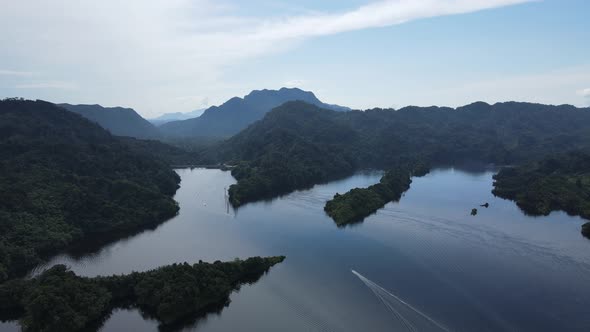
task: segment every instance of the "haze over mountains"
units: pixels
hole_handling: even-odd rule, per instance
[[[103,107],[99,105],[82,105],[58,104],[62,107],[71,112],[77,113],[90,120],[98,124],[112,134],[118,136],[126,136],[145,139],[154,139],[160,136],[158,129],[151,123],[143,118],[134,110],[130,108],[116,107]]]
[[[175,121],[167,123],[159,127],[162,134],[171,137],[229,137],[237,133],[256,121],[262,119],[266,113],[279,106],[289,101],[301,101],[328,109],[340,111],[346,111],[351,109],[342,106],[326,104],[319,100],[313,93],[296,88],[283,88],[279,90],[255,90],[243,98],[235,97],[221,105],[208,108],[200,117],[182,121]]]
[[[192,111],[183,113],[183,112],[166,113],[156,118],[148,119],[148,121],[157,126],[162,125],[166,123],[174,121],[178,121],[190,119],[198,117],[203,114],[206,109],[199,109]]]
[[[313,93],[296,88],[283,88],[279,90],[255,90],[243,98],[236,97],[232,98],[220,106],[214,106],[204,110],[197,110],[186,113],[167,113],[157,118],[149,120],[143,119],[134,109],[119,107],[103,107],[99,105],[82,105],[60,104],[58,105],[70,111],[77,113],[95,122],[117,136],[125,136],[146,139],[205,137],[210,138],[227,138],[237,133],[256,121],[261,119],[272,109],[290,101],[303,101],[327,109],[339,111],[350,111],[347,107],[323,103]]]

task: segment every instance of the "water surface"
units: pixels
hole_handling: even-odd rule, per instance
[[[398,330],[398,320],[379,298],[351,270],[356,271],[452,331],[590,331],[590,242],[580,235],[582,219],[561,213],[539,218],[525,216],[512,202],[493,197],[491,193],[493,171],[468,172],[450,168],[436,170],[425,177],[414,179],[410,189],[399,202],[391,203],[361,223],[339,229],[323,211],[323,204],[337,192],[342,193],[354,187],[364,187],[378,182],[381,172],[366,172],[341,180],[290,194],[272,201],[249,204],[235,211],[228,208],[224,190],[235,181],[228,172],[200,169],[177,170],[183,180],[175,198],[181,206],[179,215],[154,230],[112,243],[93,252],[74,256],[65,254],[56,257],[39,270],[57,263],[67,264],[78,274],[90,276],[146,270],[175,262],[227,260],[258,255],[286,255],[287,259],[254,284],[245,286],[231,296],[232,303],[218,314],[209,314],[185,330],[206,331],[387,331]],[[143,319],[137,310],[116,310],[103,327],[101,331],[157,331],[157,322]],[[469,214],[475,206],[479,214],[474,217]],[[478,206],[486,202],[490,204],[488,209]]]

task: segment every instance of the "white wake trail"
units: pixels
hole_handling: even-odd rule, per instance
[[[441,331],[450,332],[450,330],[400,298],[362,275],[354,270],[350,271],[361,280],[381,301],[396,317],[407,331]]]

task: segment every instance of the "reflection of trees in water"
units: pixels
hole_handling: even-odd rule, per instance
[[[130,240],[136,236],[144,233],[157,231],[156,230],[166,222],[160,224],[124,232],[113,232],[113,233],[97,235],[72,244],[69,248],[61,253],[66,255],[74,261],[88,260],[90,262],[99,258],[104,252],[109,250],[114,244],[123,243]],[[40,264],[31,271],[29,275],[33,276],[37,275],[50,268],[53,265],[49,265],[51,257],[45,257],[45,263]],[[58,255],[53,256],[53,257],[60,256]]]

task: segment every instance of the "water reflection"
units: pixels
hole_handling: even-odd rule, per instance
[[[583,221],[562,213],[536,218],[526,216],[511,202],[494,197],[491,193],[493,169],[466,172],[457,168],[438,169],[423,178],[414,179],[410,189],[398,203],[392,203],[353,227],[339,229],[323,210],[324,203],[337,192],[342,193],[354,187],[366,187],[379,181],[381,172],[368,172],[284,196],[271,201],[246,205],[236,213],[227,207],[225,191],[234,181],[229,173],[216,170],[179,170],[183,183],[175,198],[182,206],[179,215],[156,229],[104,246],[90,255],[59,255],[46,264],[64,263],[80,274],[91,276],[145,270],[169,263],[223,260],[259,255],[287,255],[287,261],[273,268],[260,282],[243,287],[231,296],[232,303],[220,313],[204,317],[183,330],[214,331],[245,330],[390,331],[393,323],[391,313],[349,270],[354,269],[453,331],[590,331],[590,318],[587,313],[590,303],[590,242],[580,235],[579,228]],[[135,310],[121,310],[114,313],[103,327],[103,331],[158,331],[157,322],[142,318]],[[476,217],[470,215],[471,209],[489,201],[489,208],[480,208]]]

